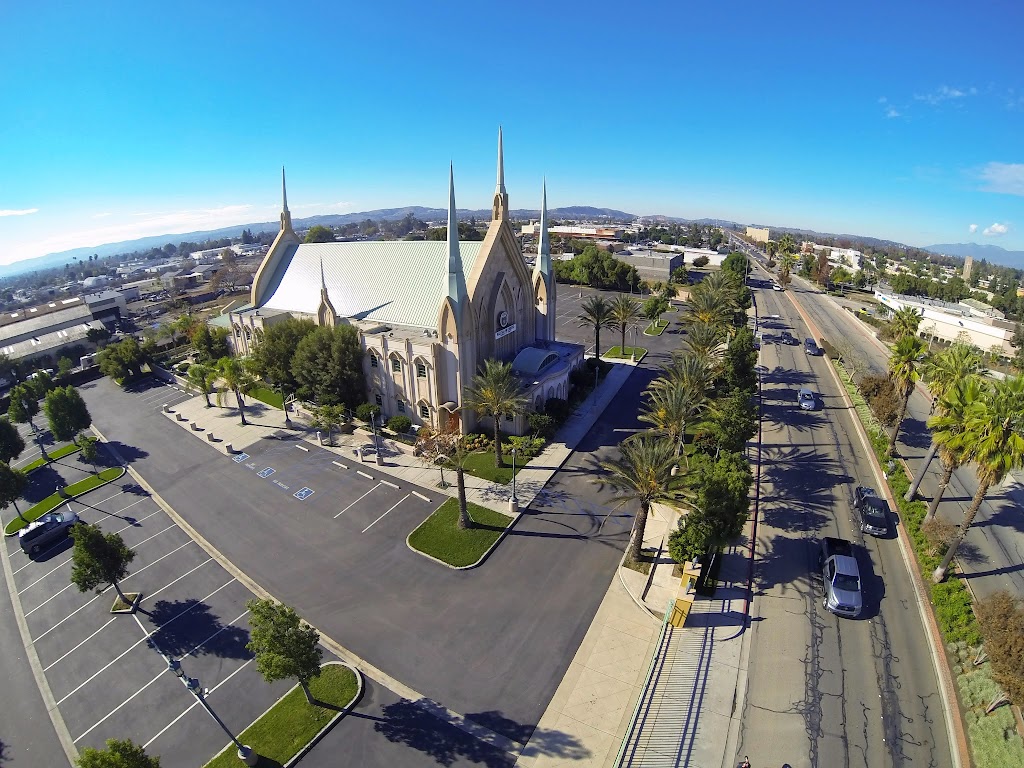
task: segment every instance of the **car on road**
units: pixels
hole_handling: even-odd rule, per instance
[[[826,609],[838,615],[854,618],[860,615],[863,605],[859,567],[853,549],[853,544],[846,540],[826,536],[821,543],[819,562],[823,580],[824,596],[823,604]]]
[[[777,283],[772,282],[772,290],[775,291],[782,291],[782,290],[781,286]]]
[[[798,402],[801,409],[806,410],[815,410],[817,406],[816,396],[813,391],[806,387],[800,389],[798,395]]]
[[[780,339],[781,343],[791,346],[797,345],[799,343],[796,338],[789,331],[785,331],[781,334]]]
[[[46,514],[19,531],[19,542],[22,550],[31,555],[35,555],[54,542],[68,534],[73,526],[80,521],[79,516],[68,508],[67,511],[55,512]]]
[[[805,339],[804,346],[805,352],[810,355],[817,356],[823,355],[824,351],[817,344],[814,339],[809,337]]]
[[[861,521],[860,526],[862,532],[875,536],[886,536],[889,531],[889,508],[887,502],[882,498],[878,496],[873,488],[861,486],[857,486],[854,491],[854,509],[859,513]]]

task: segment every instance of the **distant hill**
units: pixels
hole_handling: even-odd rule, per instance
[[[997,245],[969,243],[958,243],[954,244],[939,244],[927,246],[923,249],[933,253],[963,257],[970,256],[979,260],[983,259],[991,263],[1018,268],[1024,267],[1024,251],[1009,251]]]

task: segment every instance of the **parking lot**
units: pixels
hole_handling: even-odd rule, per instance
[[[72,739],[77,747],[101,747],[107,738],[130,738],[160,756],[166,766],[199,766],[227,744],[227,737],[167,667],[168,658],[178,659],[187,676],[200,679],[212,708],[236,733],[249,724],[289,687],[288,683],[266,684],[258,674],[245,645],[249,640],[245,603],[252,594],[192,540],[127,476],[67,503],[62,509],[76,512],[83,521],[97,524],[106,532],[117,532],[137,554],[122,588],[127,592],[141,591],[144,597],[136,615],[109,613],[115,594],[110,587],[99,594],[79,592],[71,583],[71,540],[67,537],[30,559],[20,548],[17,535],[4,540],[13,575],[12,589],[21,605],[45,678]],[[54,471],[68,474],[67,460]]]

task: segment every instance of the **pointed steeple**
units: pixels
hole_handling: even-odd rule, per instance
[[[459,244],[459,238],[457,214],[454,185],[453,167],[450,163],[449,188],[449,201],[447,235],[448,265],[448,296],[456,304],[460,301],[462,292],[460,288],[463,280],[461,254]]]
[[[492,220],[505,220],[509,218],[509,206],[508,195],[505,187],[503,157],[503,140],[501,127],[499,125],[498,144],[497,171],[496,189],[492,207]]]
[[[548,276],[551,272],[551,260],[546,197],[546,177],[542,184],[542,205],[540,215],[540,219],[538,241],[538,249],[537,268],[543,274]]]
[[[317,313],[318,321],[318,325],[326,327],[335,327],[337,314],[330,300],[326,284],[323,260],[322,255],[320,259],[321,277],[321,298]]]
[[[282,165],[282,188],[283,206],[281,216],[281,231],[292,230],[292,225],[290,211],[288,211],[285,173],[285,169]]]
[[[321,256],[320,260],[321,282],[321,291],[323,297],[327,294],[327,289],[323,262],[323,258]]]

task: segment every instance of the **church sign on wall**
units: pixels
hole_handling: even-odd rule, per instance
[[[497,317],[497,327],[498,329],[495,334],[495,340],[500,339],[516,331],[516,323],[509,323],[509,313],[506,311],[500,311]]]

